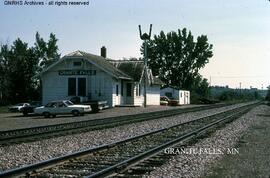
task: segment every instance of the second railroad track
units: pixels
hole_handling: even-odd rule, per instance
[[[159,111],[129,115],[110,117],[100,119],[96,119],[66,123],[51,125],[32,127],[20,129],[10,130],[4,131],[0,131],[0,145],[5,146],[3,145],[8,145],[29,142],[35,141],[48,138],[67,135],[85,132],[101,129],[110,128],[122,125],[156,119],[192,112],[222,107],[228,105],[224,104],[213,104],[215,105],[210,105],[181,109],[172,109],[163,111]]]
[[[223,124],[231,121],[239,117],[257,105],[258,103],[251,104],[228,110],[187,122],[179,124],[152,132],[120,141],[114,143],[93,148],[44,161],[20,168],[9,170],[0,174],[0,177],[12,177],[16,176],[21,177],[104,177],[108,176],[125,177],[140,177],[143,172],[142,170],[146,171],[156,164],[160,164],[159,156],[157,154],[166,148],[179,144],[196,137],[201,134],[207,131],[215,128]],[[153,157],[157,157],[154,160]]]

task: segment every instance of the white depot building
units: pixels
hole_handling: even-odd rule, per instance
[[[111,108],[117,105],[129,105],[142,106],[144,101],[143,92],[143,61],[136,60],[132,61],[128,60],[113,60],[106,58],[106,49],[104,46],[101,50],[102,56],[95,55],[80,51],[73,52],[65,56],[41,72],[42,88],[42,103],[45,104],[50,101],[55,100],[59,100],[70,99],[76,96],[80,97],[81,101],[106,101]],[[151,70],[148,70],[147,101],[147,105],[160,105],[160,87],[163,83],[157,78],[153,77]]]

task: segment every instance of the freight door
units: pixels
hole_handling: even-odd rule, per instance
[[[132,104],[132,83],[126,83],[126,102],[124,103],[128,104]]]

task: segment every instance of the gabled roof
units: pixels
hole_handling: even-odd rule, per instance
[[[41,74],[47,71],[59,63],[68,58],[79,57],[81,57],[87,60],[94,65],[99,68],[111,75],[117,78],[127,79],[128,80],[132,80],[132,78],[120,70],[118,69],[109,62],[107,58],[104,58],[100,56],[88,53],[81,51],[77,50],[79,51],[76,51],[66,55],[58,61],[51,65],[47,68],[41,72]]]
[[[79,57],[84,59],[88,61],[92,64],[111,75],[117,78],[129,80],[133,80],[136,82],[141,82],[145,78],[143,77],[144,71],[144,64],[142,60],[114,60],[106,58],[96,55],[88,53],[81,51],[77,51],[73,52],[66,55],[59,60],[42,71],[41,74],[49,70],[55,66],[68,58],[77,58]],[[148,69],[148,84],[153,85],[163,85],[164,83],[158,78],[152,75],[152,73],[150,69]]]
[[[143,78],[144,70],[144,62],[141,60],[109,60],[110,64],[111,63],[120,70],[122,71],[134,79],[134,81],[139,82],[143,82],[141,81],[145,79]],[[153,85],[163,85],[164,83],[158,78],[152,75],[152,73],[151,69],[148,69],[148,84]]]
[[[127,60],[109,60],[110,63],[115,66],[115,67],[131,77],[136,81],[138,82],[141,78],[141,77],[144,67],[143,61],[139,60],[133,60],[135,61]]]

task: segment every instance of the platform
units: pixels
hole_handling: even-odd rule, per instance
[[[164,110],[174,109],[179,108],[181,109],[193,107],[198,107],[203,105],[186,105],[184,106],[147,106],[146,108],[142,107],[116,107],[103,110],[98,113],[92,113],[86,114],[83,116],[75,117],[70,114],[71,115],[66,115],[62,116],[58,114],[56,118],[45,118],[42,116],[36,116],[30,115],[26,117],[21,114],[23,113],[0,113],[0,131],[16,129],[32,127],[48,125],[52,125],[56,124],[73,122],[104,118],[107,117],[119,116],[135,114]]]

